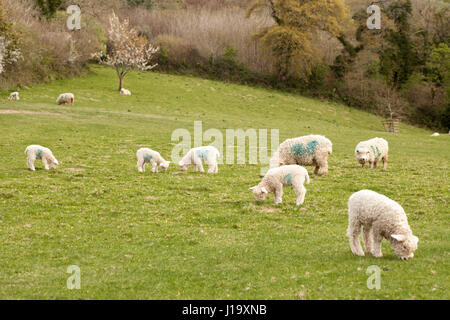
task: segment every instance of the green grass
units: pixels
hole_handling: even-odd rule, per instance
[[[450,136],[430,137],[431,132],[406,125],[401,125],[401,133],[394,135],[383,132],[379,117],[343,106],[280,92],[188,77],[151,73],[133,73],[125,78],[125,87],[131,89],[133,97],[120,96],[116,90],[117,80],[111,68],[92,66],[92,72],[81,78],[52,82],[21,91],[21,101],[7,102],[4,92],[0,105],[0,282],[0,299],[11,299],[354,299],[449,299],[449,182]],[[168,159],[176,142],[171,141],[171,133],[178,128],[185,128],[193,132],[194,120],[203,120],[203,129],[218,128],[225,134],[225,129],[280,129],[280,142],[287,138],[313,133],[326,135],[333,143],[334,151],[329,160],[330,171],[328,177],[313,177],[302,210],[295,206],[294,190],[285,189],[284,204],[275,206],[272,196],[263,203],[256,203],[248,188],[259,182],[260,165],[219,165],[219,175],[193,174],[178,174],[176,166],[170,166],[168,173],[137,173],[135,151],[142,146],[150,146]],[[412,230],[420,239],[414,259],[405,262],[397,259],[389,243],[383,242],[383,259],[352,256],[346,236],[348,196],[364,187],[378,191],[399,202],[407,213]],[[353,158],[354,147],[358,142],[376,136],[386,138],[390,144],[389,171],[361,169]],[[46,172],[40,162],[36,162],[37,172],[27,170],[24,149],[28,144],[40,144],[50,148],[61,163],[57,170]],[[377,264],[381,269],[381,290],[368,290],[366,268]],[[68,265],[78,265],[81,269],[81,290],[67,290]],[[55,105],[56,96],[63,92],[74,92],[75,107]],[[19,110],[21,113],[7,113],[3,110]]]

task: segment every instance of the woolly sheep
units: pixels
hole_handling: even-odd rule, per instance
[[[170,161],[166,161],[160,154],[160,153],[149,148],[142,148],[138,150],[136,154],[137,158],[137,167],[139,172],[145,172],[145,164],[147,163],[151,163],[152,167],[152,172],[158,172],[158,165],[164,171],[166,171],[170,165]]]
[[[198,169],[200,172],[204,172],[202,161],[208,164],[208,173],[218,173],[218,164],[217,160],[220,156],[219,151],[215,147],[211,146],[204,146],[202,147],[192,148],[182,159],[179,163],[180,169],[182,171],[187,171],[189,166],[193,164],[195,173]]]
[[[123,95],[131,96],[131,92],[128,90],[124,88],[123,88],[120,90],[120,94]]]
[[[248,189],[252,191],[256,201],[264,201],[266,197],[269,193],[274,192],[274,200],[276,205],[282,203],[283,187],[290,186],[294,189],[297,197],[296,204],[299,206],[304,203],[306,192],[304,185],[305,181],[308,185],[310,181],[308,173],[305,168],[298,165],[287,165],[270,169],[259,184]]]
[[[435,136],[439,136],[441,135],[437,132],[434,133],[430,136],[437,137]]]
[[[390,241],[397,256],[402,260],[406,260],[414,256],[414,252],[417,248],[418,238],[413,235],[407,220],[407,217],[402,207],[396,202],[383,195],[370,190],[362,190],[355,193],[349,198],[348,205],[348,227],[347,234],[352,252],[358,256],[364,256],[359,239],[362,225],[363,231],[363,237],[366,253],[370,253],[376,257],[382,257],[381,246],[382,239],[385,238]]]
[[[362,169],[368,161],[370,168],[377,168],[377,164],[380,159],[383,163],[383,169],[385,170],[387,169],[388,153],[388,143],[385,139],[381,138],[374,138],[369,140],[360,142],[355,149],[355,154],[356,160],[362,165]]]
[[[20,92],[12,92],[9,97],[8,100],[20,100],[19,93]]]
[[[59,164],[57,160],[53,155],[51,150],[45,147],[38,145],[30,145],[25,149],[25,153],[27,156],[27,162],[29,170],[35,171],[34,163],[36,159],[41,159],[44,165],[46,170],[53,169]]]
[[[309,166],[315,166],[314,174],[328,175],[328,157],[332,152],[332,144],[330,140],[323,136],[319,135],[309,135],[285,140],[279,147],[270,160],[270,168],[273,168],[285,165],[294,164]]]
[[[62,93],[64,94],[60,94],[56,101],[57,104],[59,105],[69,103],[73,105],[74,103],[74,95],[71,93]]]

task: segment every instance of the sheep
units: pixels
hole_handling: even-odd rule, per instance
[[[30,145],[25,149],[25,153],[27,156],[27,161],[28,167],[31,171],[35,171],[34,163],[36,159],[41,159],[44,165],[46,170],[55,169],[59,164],[57,160],[54,156],[51,150],[45,147],[38,145]]]
[[[145,163],[151,163],[152,167],[152,172],[157,174],[158,170],[158,166],[163,170],[161,171],[166,171],[170,165],[170,161],[166,161],[160,154],[160,153],[149,148],[141,148],[136,152],[137,160],[137,168],[139,172],[145,172]]]
[[[285,165],[294,164],[309,166],[315,166],[314,174],[328,175],[328,157],[332,152],[332,144],[330,140],[323,136],[319,135],[309,135],[295,138],[288,139],[281,143],[279,147],[270,160],[270,168],[274,168]]]
[[[274,192],[274,200],[276,205],[282,203],[283,187],[290,186],[294,189],[297,197],[296,201],[296,205],[299,206],[303,204],[305,199],[306,191],[303,183],[309,184],[310,182],[309,176],[307,171],[304,167],[297,165],[286,165],[270,169],[259,184],[248,189],[252,191],[256,201],[264,201],[266,197],[269,193]]]
[[[358,256],[364,256],[359,239],[362,225],[363,231],[363,237],[365,248],[365,252],[369,253],[378,258],[382,257],[381,244],[383,238],[387,239],[391,243],[398,258],[405,260],[413,257],[418,243],[419,238],[413,235],[407,220],[404,210],[398,203],[379,193],[369,190],[361,190],[351,195],[348,202],[348,223],[347,236],[348,236],[352,253]]]
[[[19,93],[20,92],[12,92],[9,97],[8,100],[20,100]]]
[[[204,146],[190,149],[184,157],[179,162],[180,170],[184,172],[187,171],[189,166],[193,164],[195,173],[198,170],[203,173],[204,171],[202,161],[208,163],[208,173],[214,173],[214,174],[218,173],[218,164],[217,160],[220,156],[219,151],[215,147],[211,146]]]
[[[434,133],[430,136],[434,137],[439,136],[441,135],[437,132]]]
[[[74,94],[70,93],[62,93],[64,94],[60,94],[57,99],[56,102],[58,105],[69,103],[72,105],[74,104]]]
[[[131,96],[131,92],[128,90],[124,88],[123,88],[120,90],[120,94],[123,95]]]
[[[388,153],[388,143],[385,139],[381,138],[374,138],[369,140],[358,143],[355,149],[355,155],[357,162],[361,164],[363,169],[368,161],[370,168],[377,168],[377,164],[380,159],[383,163],[383,169],[385,170],[387,169]]]

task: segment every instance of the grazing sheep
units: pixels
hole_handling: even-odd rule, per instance
[[[309,135],[296,138],[288,139],[281,143],[277,151],[275,152],[270,161],[270,168],[273,168],[285,165],[294,164],[309,166],[315,166],[314,174],[328,175],[328,157],[332,152],[332,144],[330,140],[323,136],[319,135]]]
[[[147,148],[142,148],[138,150],[136,154],[137,158],[137,167],[139,172],[145,172],[145,164],[147,163],[151,163],[152,167],[152,172],[158,172],[158,165],[164,171],[166,171],[170,165],[170,161],[166,161],[160,154],[160,153],[151,149]]]
[[[400,259],[405,260],[414,256],[414,252],[417,248],[418,238],[413,235],[407,220],[407,217],[402,207],[396,202],[383,195],[370,190],[362,190],[355,193],[349,198],[348,205],[348,227],[347,234],[353,254],[360,256],[364,256],[359,239],[362,225],[363,231],[363,237],[366,253],[370,253],[376,257],[382,257],[381,246],[382,239],[385,238],[390,241],[396,254]]]
[[[30,170],[35,171],[34,163],[36,159],[41,159],[44,165],[46,170],[53,169],[59,164],[57,160],[53,155],[51,150],[45,147],[38,145],[30,145],[25,149],[25,153],[27,156],[27,163]]]
[[[8,100],[20,100],[19,93],[20,92],[12,92],[9,97]]]
[[[208,173],[218,173],[218,164],[217,160],[220,156],[219,151],[215,147],[211,146],[206,146],[202,147],[192,148],[182,159],[179,163],[180,169],[182,171],[187,171],[189,166],[193,164],[195,173],[198,169],[200,172],[204,172],[202,161],[208,163]]]
[[[56,101],[57,104],[59,105],[69,103],[72,105],[74,104],[74,95],[71,93],[62,93],[64,94],[60,94]]]
[[[274,200],[276,205],[282,203],[283,187],[287,186],[291,186],[294,190],[297,196],[296,204],[299,206],[303,204],[305,198],[306,190],[304,186],[305,180],[308,185],[310,181],[308,173],[305,168],[298,165],[287,165],[270,169],[259,184],[248,189],[252,191],[256,201],[263,201],[269,193],[274,192]]]
[[[377,164],[380,159],[383,163],[383,169],[385,170],[387,169],[388,153],[388,143],[385,139],[381,138],[374,138],[369,140],[360,142],[356,147],[355,152],[356,160],[362,165],[362,169],[368,161],[370,168],[377,168]]]
[[[434,133],[430,136],[437,137],[435,136],[440,136],[440,134],[436,132]]]
[[[123,95],[131,96],[131,92],[128,90],[124,88],[123,88],[120,90],[120,94]]]

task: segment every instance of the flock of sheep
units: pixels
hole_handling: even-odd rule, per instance
[[[347,234],[353,254],[363,257],[365,253],[382,258],[381,243],[384,237],[390,242],[396,254],[400,259],[405,260],[413,257],[418,243],[418,238],[414,236],[408,223],[406,214],[399,204],[385,196],[370,190],[361,190],[351,195],[348,202],[348,225]],[[324,136],[316,135],[309,135],[285,140],[278,148],[270,160],[270,168],[257,186],[250,188],[256,201],[264,201],[269,193],[274,193],[275,204],[282,204],[283,187],[292,187],[296,194],[296,203],[299,207],[304,203],[306,192],[304,185],[310,183],[308,171],[302,166],[315,166],[314,174],[328,175],[328,157],[332,152],[332,142]],[[218,159],[220,155],[219,151],[213,146],[203,146],[189,150],[178,164],[181,171],[187,171],[190,166],[194,166],[194,172],[204,172],[203,163],[208,164],[208,173],[218,174]],[[366,164],[375,169],[380,160],[383,164],[383,169],[387,170],[388,152],[388,142],[381,138],[375,138],[370,140],[361,142],[356,146],[355,153],[356,160],[364,168]],[[145,172],[145,164],[151,164],[153,173],[158,172],[159,167],[163,172],[168,169],[170,162],[165,160],[160,153],[148,148],[141,148],[136,152],[138,172]],[[38,159],[42,160],[46,170],[55,169],[59,163],[50,149],[39,145],[31,145],[26,148],[27,162],[29,170],[35,171],[34,162]],[[56,100],[57,104],[74,103],[74,95],[70,93],[63,93]],[[10,94],[9,100],[19,100],[18,91]],[[361,228],[363,233],[364,251],[361,246],[360,240]],[[122,89],[120,93],[124,95],[132,95],[128,90]]]

